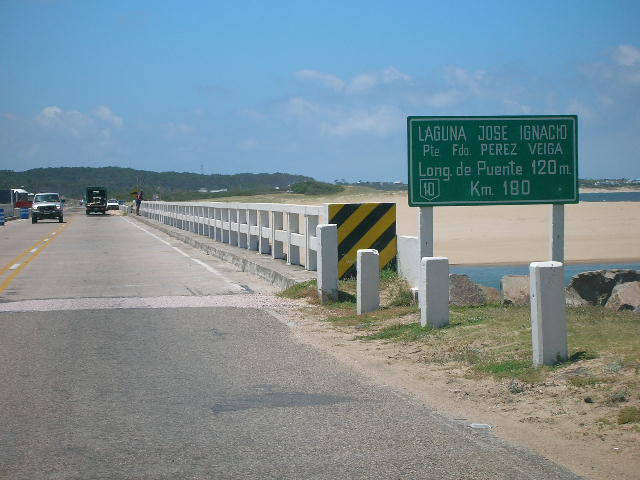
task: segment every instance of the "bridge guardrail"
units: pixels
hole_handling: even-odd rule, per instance
[[[327,222],[328,214],[327,204],[322,206],[261,203],[208,202],[179,202],[143,201],[140,208],[140,214],[158,222],[212,238],[218,241],[271,256],[272,258],[286,260],[287,264],[302,265],[307,270],[316,271],[319,247],[316,232],[317,225]]]

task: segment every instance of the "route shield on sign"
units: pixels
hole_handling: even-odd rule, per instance
[[[440,196],[440,179],[420,179],[420,194],[423,199],[427,201],[432,201],[436,199]]]

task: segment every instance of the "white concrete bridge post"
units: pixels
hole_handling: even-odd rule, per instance
[[[380,301],[379,288],[380,266],[379,254],[377,250],[373,249],[362,249],[357,251],[357,314],[359,315],[378,310]]]
[[[534,366],[551,365],[568,358],[567,327],[565,312],[564,270],[562,263],[553,261],[546,262],[534,262],[530,264],[531,323],[532,327],[533,362]]]
[[[337,225],[333,224],[321,224],[316,226],[317,246],[317,287],[319,296],[322,302],[337,300],[338,294],[338,244]]]
[[[441,328],[449,323],[449,260],[445,257],[424,257],[421,261],[419,291],[419,301],[421,316],[420,315],[421,326],[428,326],[432,328]]]

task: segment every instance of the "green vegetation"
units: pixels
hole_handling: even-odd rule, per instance
[[[383,294],[387,300],[380,312],[367,314],[368,332],[355,338],[366,341],[379,340],[390,342],[413,342],[428,345],[430,362],[441,364],[457,363],[469,367],[468,374],[472,376],[491,376],[497,379],[513,378],[529,383],[539,382],[549,373],[560,367],[579,361],[593,359],[601,356],[609,358],[616,351],[614,361],[603,367],[604,373],[611,373],[622,368],[640,364],[640,343],[636,340],[640,324],[640,316],[627,312],[613,312],[600,307],[569,308],[567,312],[571,358],[555,367],[533,368],[532,363],[532,351],[529,307],[490,305],[479,307],[451,307],[450,324],[445,328],[434,330],[423,328],[415,320],[410,323],[400,321],[401,315],[391,316],[391,312],[402,309],[402,317],[413,313],[416,318],[419,311],[416,305],[399,307],[394,289],[399,289],[397,281],[382,281],[381,285]],[[575,388],[588,388],[609,383],[608,377],[584,375],[571,378],[568,383]],[[333,310],[328,320],[345,325],[358,325],[361,321],[354,311],[355,304],[349,316]]]
[[[640,423],[640,408],[632,406],[628,406],[621,409],[618,414],[617,418],[617,422],[619,425],[631,423]]]
[[[8,170],[0,170],[0,188],[11,188],[24,185],[28,191],[57,191],[68,197],[80,198],[87,185],[104,185],[112,196],[121,199],[131,199],[131,190],[144,189],[147,199],[151,199],[154,194],[158,194],[162,199],[185,200],[215,197],[221,195],[235,195],[249,192],[253,194],[276,191],[276,187],[285,192],[291,184],[312,180],[310,177],[280,173],[271,173],[223,175],[218,174],[204,175],[194,173],[162,172],[143,171],[129,168],[111,167],[94,168],[86,167],[61,167],[57,168],[40,168],[19,172]],[[198,193],[198,189],[215,190],[227,189],[227,192],[207,193]],[[185,193],[183,199],[176,195]]]
[[[582,388],[593,387],[605,383],[609,382],[610,380],[604,377],[588,376],[577,376],[569,379],[568,384],[577,388]]]
[[[277,295],[284,298],[296,299],[303,298],[313,299],[317,299],[317,280],[312,280],[310,281],[298,283],[279,293]]]
[[[413,293],[407,281],[402,278],[398,278],[393,281],[388,282],[385,286],[387,291],[388,298],[388,302],[390,306],[406,307],[411,306],[416,306],[417,303]]]
[[[327,183],[311,180],[308,180],[291,185],[291,191],[296,194],[315,195],[322,195],[343,192],[344,187]]]
[[[392,340],[407,342],[416,341],[431,333],[433,330],[428,327],[421,327],[419,323],[411,323],[409,324],[396,324],[385,327],[370,335],[356,337],[357,339],[368,340]]]

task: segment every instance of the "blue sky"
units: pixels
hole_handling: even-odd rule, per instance
[[[23,170],[36,167],[113,165],[159,171],[173,170],[210,173],[283,172],[309,175],[322,180],[406,180],[406,115],[478,115],[577,114],[579,118],[580,177],[640,177],[640,2],[634,1],[321,1],[222,2],[208,1],[94,1],[0,0],[0,169]]]

